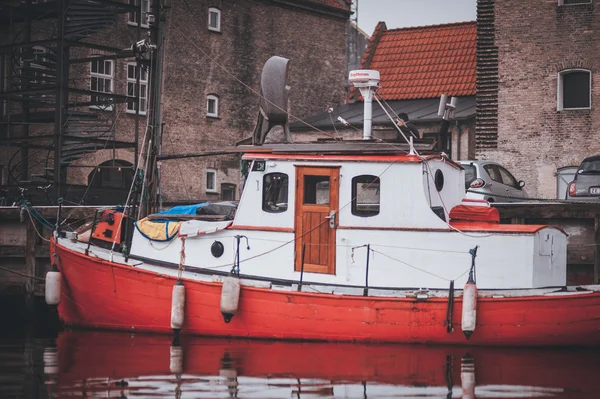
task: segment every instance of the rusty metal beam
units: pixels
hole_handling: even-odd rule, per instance
[[[99,44],[88,43],[80,41],[64,40],[65,45],[71,46],[74,47],[79,47],[90,48],[103,51],[118,53],[123,52],[121,51],[126,50],[122,48],[118,48],[110,46],[98,45]]]
[[[127,53],[111,55],[109,56],[99,56],[74,59],[69,60],[70,65],[71,64],[78,63],[83,63],[95,61],[108,60],[128,58],[134,58],[133,51],[128,51]]]

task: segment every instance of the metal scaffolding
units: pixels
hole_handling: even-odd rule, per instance
[[[135,43],[125,49],[92,42],[96,34],[125,20],[124,14],[136,15],[136,21],[142,21],[142,1],[124,0],[13,0],[0,2],[0,78],[0,145],[10,156],[3,167],[6,178],[5,191],[12,187],[31,187],[46,186],[46,203],[69,195],[72,202],[85,202],[85,198],[79,198],[71,186],[67,186],[67,171],[75,161],[93,152],[106,149],[133,148],[137,159],[139,123],[135,118],[135,141],[120,141],[116,139],[117,104],[132,102],[139,116],[140,102],[140,68],[145,68],[146,74],[150,65],[146,57],[137,55]],[[73,73],[78,64],[96,64],[100,68],[104,67],[104,60],[127,59],[136,60],[136,91],[118,94],[100,80],[96,80],[90,85],[78,85]],[[143,34],[139,23],[135,31],[138,43]]]

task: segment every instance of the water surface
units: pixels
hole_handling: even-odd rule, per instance
[[[600,351],[587,349],[553,349],[344,344],[280,342],[235,340],[193,337],[182,337],[181,342],[174,345],[171,336],[81,331],[64,331],[56,338],[16,337],[0,338],[0,398],[320,398],[583,398],[598,398],[600,390]]]

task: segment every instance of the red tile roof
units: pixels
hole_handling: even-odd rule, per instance
[[[475,95],[476,87],[476,22],[467,22],[388,30],[383,22],[378,23],[362,61],[362,68],[378,70],[381,75],[381,87],[377,92],[386,100],[420,99],[438,97],[442,94],[453,96],[466,96]]]

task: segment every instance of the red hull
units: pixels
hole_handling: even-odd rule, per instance
[[[447,299],[429,299],[423,302],[410,298],[384,298],[317,294],[280,291],[243,286],[240,296],[239,312],[229,324],[224,323],[220,310],[221,283],[184,280],[186,293],[184,334],[281,339],[413,343],[505,345],[600,345],[600,292],[581,295],[544,296],[521,298],[480,298],[478,302],[476,330],[468,341],[460,330],[461,300],[457,297],[454,307],[455,331],[448,333],[444,325],[447,309]],[[85,256],[57,245],[63,284],[59,313],[65,323],[96,328],[170,333],[171,296],[175,278]]]

